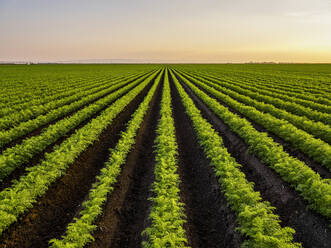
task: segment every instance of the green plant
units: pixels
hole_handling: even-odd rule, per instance
[[[87,200],[83,202],[82,209],[79,214],[79,217],[75,218],[68,226],[65,235],[62,236],[62,239],[54,239],[50,240],[51,247],[58,248],[73,247],[77,248],[82,247],[89,242],[94,240],[92,233],[96,229],[96,225],[92,224],[95,220],[103,211],[102,206],[106,201],[108,196],[113,190],[114,183],[117,181],[117,177],[121,172],[121,166],[125,163],[127,156],[135,142],[135,137],[140,126],[149,107],[150,102],[160,81],[162,73],[160,73],[143,101],[139,106],[132,116],[132,118],[128,123],[126,132],[123,132],[120,139],[115,148],[110,150],[111,152],[109,160],[105,164],[98,177],[96,182],[92,186]]]
[[[186,80],[185,82],[202,101],[237,134],[247,143],[250,151],[273,169],[281,176],[283,180],[287,182],[296,190],[300,193],[302,197],[310,203],[310,207],[314,209],[321,214],[331,220],[331,179],[322,179],[319,174],[315,172],[303,162],[291,156],[283,150],[282,146],[274,142],[272,138],[268,137],[267,133],[257,131],[248,120],[244,119],[233,113],[227,108],[223,106],[191,83]]]
[[[254,191],[254,187],[253,183],[248,182],[244,173],[240,171],[240,166],[235,160],[227,151],[224,147],[222,139],[207,121],[201,116],[200,112],[195,106],[192,100],[184,90],[172,72],[171,73],[175,85],[180,95],[187,114],[190,118],[197,135],[198,141],[207,156],[210,160],[213,167],[218,178],[221,188],[224,192],[230,207],[236,212],[239,225],[239,229],[242,234],[249,238],[242,245],[242,247],[259,248],[263,247],[268,248],[272,248],[276,247],[281,248],[297,248],[302,246],[293,242],[293,236],[295,232],[292,228],[280,226],[279,216],[273,213],[275,208],[271,206],[269,202],[262,200],[259,192]]]
[[[168,77],[168,69],[165,74],[160,113],[161,116],[158,123],[157,132],[157,137],[155,141],[156,147],[155,168],[154,172],[155,176],[155,181],[153,184],[154,197],[151,198],[152,206],[149,218],[152,224],[143,231],[142,235],[147,237],[147,241],[144,241],[142,245],[145,248],[172,248],[187,247],[187,240],[183,226],[185,222],[184,204],[180,202],[179,190],[179,184],[180,180],[177,171],[177,162],[178,150],[176,141],[174,121],[172,117],[171,99],[169,82]]]

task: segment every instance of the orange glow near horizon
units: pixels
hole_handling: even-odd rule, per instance
[[[33,0],[28,2],[3,0],[0,4],[0,61],[60,61],[102,59],[137,59],[153,62],[157,61],[166,62],[246,62],[250,61],[261,62],[265,61],[286,62],[309,62],[314,63],[327,62],[331,63],[331,2],[326,0],[281,0],[274,3],[258,0],[246,1],[242,0],[226,1],[209,0],[205,1],[190,0],[182,1],[139,0],[132,3],[125,1],[99,1],[95,2],[70,0],[50,1]]]

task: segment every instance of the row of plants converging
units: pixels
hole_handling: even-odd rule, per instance
[[[330,110],[328,109],[324,110],[327,112],[321,112],[313,108],[304,106],[300,104],[294,102],[289,99],[282,99],[283,94],[272,94],[267,90],[263,90],[255,88],[251,85],[244,85],[241,83],[236,82],[232,80],[228,82],[224,82],[219,79],[214,80],[220,84],[225,86],[228,88],[235,90],[241,89],[245,89],[245,95],[249,96],[253,98],[264,102],[269,103],[277,107],[297,115],[304,116],[312,120],[317,121],[330,125],[331,123],[331,119]],[[327,108],[331,107],[320,104],[318,105]],[[202,76],[206,78],[210,78],[206,75]]]
[[[43,130],[40,134],[24,140],[22,143],[4,150],[0,156],[0,180],[7,176],[19,166],[30,160],[35,155],[41,152],[49,145],[53,143],[61,137],[77,127],[82,122],[90,118],[99,111],[100,111],[122,95],[130,91],[134,87],[144,80],[146,80],[144,76],[122,88],[118,89],[123,84],[115,86],[116,87],[107,89],[114,92],[80,110],[69,117],[61,120]],[[156,72],[149,76],[146,77],[148,78],[155,76]]]
[[[256,80],[258,81],[257,84],[258,86],[262,85],[265,86],[265,89],[278,89],[281,93],[286,92],[294,94],[289,96],[292,96],[308,100],[315,102],[314,98],[318,100],[316,102],[330,106],[331,102],[327,95],[331,93],[328,86],[328,80],[329,79],[325,78],[323,83],[320,83],[315,79],[310,78],[307,82],[307,78],[303,78],[299,75],[288,77],[277,77],[265,75],[261,76],[255,74],[255,78],[254,79],[254,73],[243,79],[243,81],[247,81],[247,79],[255,84]],[[297,82],[293,84],[293,79]],[[301,98],[305,95],[306,97]]]
[[[107,84],[109,82],[119,81],[122,77],[111,79],[106,79],[104,78],[100,79],[96,79],[89,81],[83,80],[79,85],[72,83],[64,84],[60,92],[52,92],[50,89],[45,91],[49,91],[50,95],[44,96],[42,98],[26,99],[21,103],[15,103],[14,101],[9,103],[0,105],[0,117],[10,114],[14,112],[21,111],[31,107],[36,108],[38,106],[43,108],[46,107],[45,105],[52,103],[60,99],[60,100],[69,97],[79,94],[83,91],[87,91],[94,88]]]
[[[33,119],[23,122],[16,126],[8,130],[0,131],[0,148],[4,147],[4,146],[18,138],[27,134],[34,130],[71,113],[78,110],[88,104],[90,104],[99,99],[106,96],[112,92],[124,86],[130,82],[136,80],[140,80],[149,75],[145,75],[145,76],[133,78],[126,79],[118,82],[116,81],[107,86],[106,88],[96,92],[92,92],[88,91],[86,95],[70,104],[60,107],[49,112],[43,115],[39,115],[39,116]]]
[[[258,101],[250,97],[245,95],[245,90],[238,89],[240,90],[238,92],[227,88],[201,77],[188,75],[189,74],[181,72],[185,77],[192,80],[196,79],[200,82],[204,83],[214,88],[219,92],[221,92],[240,102],[253,107],[262,112],[270,114],[280,119],[286,120],[294,125],[299,128],[302,129],[316,137],[327,142],[327,143],[331,144],[331,127],[320,122],[312,121],[306,117],[292,114],[284,110],[277,108],[270,104],[266,103],[262,101]]]
[[[196,106],[180,84],[174,74],[171,72],[172,78],[181,97],[187,115],[190,117],[199,142],[216,173],[220,186],[226,197],[229,205],[237,215],[239,225],[239,229],[243,236],[248,237],[241,247],[259,248],[263,247],[267,248],[270,247],[288,248],[301,247],[301,245],[293,242],[293,236],[295,232],[292,228],[286,227],[281,227],[279,217],[274,213],[274,209],[269,202],[262,200],[259,192],[254,191],[254,187],[253,183],[248,182],[244,173],[240,171],[240,166],[224,147],[222,139],[212,127],[202,116]]]
[[[239,83],[232,81],[228,83],[223,81],[219,79],[215,79],[214,81],[223,86],[236,91],[245,89],[245,95],[253,98],[260,101],[271,104],[281,109],[283,109],[296,115],[305,116],[310,119],[315,121],[319,121],[325,124],[331,125],[331,114],[318,111],[287,100],[276,97],[274,95],[270,95],[270,92],[266,91],[258,90],[254,90],[250,89],[255,86],[248,85],[250,86],[245,86]],[[209,77],[203,74],[203,77],[208,79]]]
[[[256,155],[259,159],[276,171],[280,175],[284,181],[288,182],[293,188],[301,194],[301,196],[309,202],[311,208],[315,210],[325,217],[330,221],[331,219],[331,179],[322,179],[319,174],[315,172],[303,162],[297,159],[292,157],[284,151],[282,146],[278,144],[270,137],[268,137],[267,133],[257,131],[247,119],[241,118],[237,115],[233,113],[226,107],[222,105],[216,100],[210,97],[186,79],[185,83],[204,103],[240,137],[245,141],[249,148],[249,151]]]
[[[199,75],[205,75],[211,78],[217,79],[221,78],[230,83],[234,82],[249,88],[254,91],[266,90],[272,93],[281,94],[279,95],[291,97],[287,100],[293,101],[298,103],[303,102],[303,105],[314,108],[315,105],[317,108],[322,107],[321,112],[324,108],[320,105],[326,106],[330,111],[331,101],[326,98],[319,95],[313,95],[309,92],[301,91],[303,90],[302,85],[292,88],[290,84],[281,85],[281,82],[277,81],[277,82],[273,81],[269,82],[269,81],[265,82],[262,78],[257,77],[257,75],[250,77],[249,79],[245,78],[237,77],[234,79],[233,74],[226,77],[222,76],[221,77],[216,74],[210,73],[203,73]],[[303,100],[309,101],[307,102],[301,100]]]
[[[201,81],[186,75],[190,80],[210,94],[226,104],[228,106],[239,112],[262,126],[267,130],[275,134],[296,148],[300,150],[315,161],[325,166],[331,171],[331,147],[328,143],[316,138],[310,134],[296,127],[287,121],[275,117],[268,113],[258,111],[254,106],[242,103],[233,99],[227,91],[223,93],[217,88],[209,86]],[[187,82],[188,80],[181,75],[179,75],[183,81]]]
[[[14,90],[14,92],[10,92],[8,97],[11,98],[16,94],[18,98],[17,100],[12,99],[0,103],[0,109],[1,107],[0,115],[1,117],[8,114],[19,111],[39,105],[47,104],[54,101],[67,97],[72,96],[86,89],[87,90],[93,87],[99,86],[110,81],[114,81],[119,80],[126,77],[135,76],[133,75],[125,75],[114,77],[108,77],[105,75],[99,76],[95,75],[94,77],[90,76],[85,78],[73,78],[59,84],[56,80],[52,80],[51,83],[44,85],[44,87],[28,89],[30,88],[26,87],[25,86],[24,90],[18,89]],[[29,93],[33,94],[29,97],[25,95]],[[58,85],[54,90],[54,84]]]
[[[143,248],[189,247],[185,225],[186,221],[185,206],[180,197],[180,183],[178,153],[173,115],[170,85],[172,81],[185,109],[183,113],[188,116],[198,142],[212,167],[229,206],[236,215],[238,230],[244,239],[242,248],[298,248],[303,246],[294,241],[295,230],[282,224],[275,208],[261,197],[260,192],[254,190],[254,183],[247,180],[245,173],[241,171],[241,166],[227,150],[221,136],[203,116],[194,102],[204,105],[208,108],[247,144],[250,152],[273,170],[308,202],[308,206],[331,222],[331,179],[323,178],[305,163],[289,155],[268,133],[280,137],[287,144],[303,153],[319,164],[331,170],[331,102],[328,98],[329,91],[324,94],[309,78],[297,78],[290,74],[276,74],[234,69],[227,71],[207,70],[208,66],[174,65],[172,69],[156,67],[142,67],[138,70],[101,73],[71,74],[66,81],[59,73],[48,82],[43,82],[43,77],[34,76],[41,86],[35,81],[24,93],[24,85],[30,83],[17,80],[12,86],[8,84],[11,94],[5,95],[6,80],[0,79],[0,96],[5,96],[0,101],[0,183],[15,175],[19,166],[25,172],[0,193],[0,236],[25,213],[31,209],[55,182],[59,179],[84,151],[95,143],[101,135],[138,95],[147,94],[132,115],[116,146],[109,149],[109,158],[100,171],[77,215],[67,226],[63,235],[49,240],[50,248],[74,248],[83,247],[94,241],[94,233],[97,229],[97,220],[103,213],[105,204],[113,192],[119,176],[136,141],[136,137],[156,92],[162,89],[160,112],[154,144],[155,149],[154,182],[151,187],[150,209],[146,228],[141,234]],[[285,81],[275,84],[276,80],[287,80],[291,80],[287,93]],[[38,156],[42,157],[39,163],[28,164]],[[254,123],[263,128],[266,132],[257,131],[254,127]],[[321,84],[328,79],[325,75]],[[52,150],[46,153],[45,148]]]
[[[85,149],[96,141],[101,133],[109,126],[116,117],[151,81],[161,71],[157,71],[145,79],[134,88],[130,90],[127,94],[119,98],[99,115],[77,131],[59,145],[54,147],[54,150],[50,153],[45,154],[45,159],[38,164],[32,167],[26,169],[27,173],[19,178],[19,180],[13,182],[12,186],[0,192],[0,234],[9,227],[12,223],[16,222],[19,216],[33,206],[36,202],[38,197],[42,196],[47,190],[51,183],[66,173],[66,170]]]
[[[79,214],[79,217],[75,218],[67,227],[66,233],[62,237],[61,239],[52,239],[50,242],[50,247],[59,248],[67,247],[76,248],[81,247],[94,240],[92,233],[97,227],[94,223],[96,219],[102,212],[102,207],[113,190],[118,176],[121,172],[121,167],[125,164],[127,156],[135,142],[136,135],[143,121],[145,115],[149,107],[152,98],[160,82],[162,74],[161,72],[156,79],[153,85],[144,99],[132,116],[131,120],[128,122],[126,131],[122,133],[121,137],[114,149],[110,149],[110,157],[101,171],[95,183],[93,184],[88,196],[87,200],[83,202],[82,209]]]
[[[295,74],[285,76],[284,71],[277,75],[273,75],[269,70],[268,73],[262,73],[257,71],[241,70],[242,71],[234,70],[225,70],[219,71],[214,67],[215,70],[203,70],[202,72],[209,75],[213,75],[217,77],[221,75],[224,76],[231,81],[233,79],[246,83],[247,82],[252,85],[255,85],[259,87],[263,86],[271,90],[278,89],[281,93],[286,91],[290,93],[295,93],[294,97],[300,98],[304,94],[309,98],[306,100],[314,101],[315,96],[318,100],[322,100],[321,104],[330,105],[330,100],[328,96],[331,92],[329,88],[329,78],[328,76],[322,79],[313,78],[309,75],[310,78],[303,77],[302,73]],[[308,95],[311,95],[310,99]]]
[[[0,103],[0,117],[10,114],[14,112],[22,110],[28,108],[32,106],[40,105],[49,103],[49,102],[63,98],[77,93],[73,87],[77,87],[77,89],[84,88],[88,89],[105,81],[105,79],[101,80],[102,79],[94,79],[94,80],[87,82],[84,80],[81,81],[81,84],[76,85],[75,83],[71,84],[72,83],[65,84],[63,85],[63,89],[56,91],[55,92],[50,89],[43,90],[48,92],[48,94],[43,94],[42,97],[29,99],[29,98],[19,101],[12,101],[8,102]],[[8,92],[9,95],[12,92]]]
[[[241,84],[245,86],[255,86],[250,89],[258,91],[262,90],[264,92],[269,91],[268,95],[283,99],[284,100],[294,102],[301,105],[314,109],[321,112],[330,113],[331,111],[330,101],[326,98],[318,95],[311,95],[308,91],[308,94],[300,93],[295,93],[300,89],[296,87],[296,88],[292,89],[288,84],[286,88],[285,84],[281,89],[275,87],[279,86],[277,83],[275,86],[275,82],[262,85],[259,80],[257,84],[253,78],[248,81],[244,80],[237,81]]]
[[[46,99],[52,100],[55,95],[59,95],[64,94],[69,90],[71,90],[76,87],[78,88],[83,86],[87,84],[91,81],[94,82],[102,81],[104,77],[99,77],[93,76],[95,77],[88,77],[83,79],[81,78],[75,78],[59,84],[57,80],[52,79],[52,84],[47,85],[38,85],[39,87],[30,88],[24,85],[24,90],[16,87],[12,89],[9,88],[9,86],[6,87],[4,92],[0,95],[0,107],[1,109],[9,107],[13,107],[15,109],[17,105],[19,107],[29,103],[39,102],[43,102],[44,97]],[[16,85],[13,82],[12,85]]]
[[[86,92],[77,90],[78,93],[65,98],[62,98],[58,100],[49,102],[45,104],[33,106],[33,105],[19,111],[12,112],[12,113],[1,118],[0,119],[0,130],[5,130],[9,128],[13,127],[24,121],[26,121],[39,116],[48,112],[49,111],[53,110],[71,103],[81,99],[81,98],[105,89],[118,81],[114,81],[116,82],[111,82],[107,84],[103,84],[95,89],[93,88]],[[134,77],[139,79],[139,75]]]
[[[14,67],[1,67],[0,70],[1,75],[0,82],[0,109],[5,108],[8,106],[15,107],[25,103],[43,102],[48,97],[50,102],[54,96],[61,93],[65,94],[67,91],[71,91],[76,88],[78,89],[93,82],[108,80],[115,80],[116,78],[127,77],[131,75],[145,73],[153,69],[149,66],[134,66],[126,67],[115,65],[116,66],[107,66],[106,70],[90,70],[93,68],[88,68],[84,69],[84,66],[41,66],[36,66],[31,70],[27,67],[16,67],[17,71],[16,72]],[[107,69],[110,67],[112,70]]]
[[[305,89],[305,83],[302,83],[299,85],[291,87],[291,85],[286,82],[286,78],[283,82],[273,81],[269,82],[264,86],[264,80],[259,81],[255,85],[256,79],[255,81],[251,74],[251,78],[248,81],[245,79],[240,80],[239,82],[245,85],[251,84],[258,86],[258,89],[266,90],[276,94],[277,97],[293,102],[295,102],[304,106],[309,107],[318,111],[325,112],[330,112],[331,101],[328,97],[328,89],[326,85],[321,85],[317,84],[314,86],[319,88]]]
[[[151,199],[152,205],[149,217],[151,221],[151,225],[144,230],[142,234],[146,239],[142,245],[145,248],[153,248],[170,247],[172,248],[187,247],[187,240],[185,230],[183,226],[186,221],[186,217],[184,211],[184,204],[180,202],[180,191],[179,187],[180,179],[177,172],[178,164],[177,160],[178,156],[178,148],[176,140],[174,121],[172,115],[172,108],[168,73],[167,69],[165,76],[161,102],[160,117],[157,128],[157,137],[155,141],[156,148],[155,167],[154,171],[155,179],[152,189],[154,195]]]

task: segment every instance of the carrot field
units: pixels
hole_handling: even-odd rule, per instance
[[[7,248],[40,247],[65,248],[92,247],[125,247],[162,248],[172,247],[287,248],[331,248],[331,64],[124,64],[41,64],[36,65],[0,65],[0,247]]]

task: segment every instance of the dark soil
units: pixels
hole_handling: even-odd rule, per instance
[[[48,247],[48,241],[55,237],[60,237],[64,232],[67,225],[73,218],[89,190],[100,170],[109,156],[109,148],[113,148],[120,137],[120,132],[126,130],[126,123],[131,119],[131,115],[145,96],[153,83],[150,83],[114,120],[110,126],[100,135],[99,140],[82,153],[68,169],[66,174],[52,184],[46,193],[38,200],[37,204],[24,215],[14,224],[0,237],[0,242],[4,248],[13,247],[39,247]]]
[[[257,158],[248,152],[248,145],[237,135],[202,102],[192,91],[189,87],[182,83],[186,91],[194,101],[196,105],[200,110],[202,114],[222,136],[225,146],[238,163],[242,165],[241,170],[245,173],[248,180],[255,183],[255,190],[260,192],[263,199],[268,201],[276,208],[275,213],[280,216],[281,226],[289,226],[296,230],[295,241],[300,242],[307,248],[314,248],[331,247],[331,231],[329,222],[322,216],[309,209],[307,202],[303,200],[301,196],[285,182],[281,178],[276,172],[269,167],[265,165]]]
[[[198,87],[198,88],[216,100],[221,104],[229,109],[231,112],[236,114],[242,118],[244,118],[248,120],[253,126],[257,131],[268,133],[268,137],[269,136],[277,143],[283,146],[284,150],[285,151],[291,156],[296,158],[302,161],[316,172],[323,178],[326,178],[331,179],[331,171],[326,168],[313,160],[289,143],[285,141],[281,138],[279,137],[275,134],[265,129],[262,125],[258,124],[249,118],[237,111],[218,99],[214,96],[205,90],[200,86],[196,84],[194,85]],[[242,103],[242,102],[235,99],[237,101]]]
[[[94,234],[95,241],[88,245],[88,247],[141,247],[142,239],[141,233],[146,226],[146,220],[148,216],[151,203],[148,199],[151,195],[151,189],[154,178],[154,166],[155,162],[153,153],[154,149],[153,145],[156,135],[156,130],[160,107],[162,87],[162,83],[160,83],[152,99],[149,109],[146,114],[143,122],[137,134],[136,142],[132,150],[129,154],[126,163],[123,167],[114,190],[105,206],[103,213],[95,224],[99,227]]]
[[[29,133],[20,137],[0,148],[0,153],[1,153],[6,149],[10,147],[12,147],[18,144],[22,143],[22,141],[28,138],[39,135],[43,130],[44,129],[53,124],[65,118],[68,118],[80,110],[95,102],[118,90],[137,80],[138,79],[134,79],[132,80],[131,80],[127,83],[118,89],[115,90],[107,93],[89,102],[88,102],[77,109],[67,114],[66,115],[55,119],[46,124],[43,125]],[[111,85],[114,86],[118,84],[122,82],[118,82],[118,83]],[[145,74],[141,76],[145,76],[147,74]]]
[[[194,248],[197,247],[203,248],[220,247],[227,247],[231,248],[240,247],[243,240],[239,232],[235,230],[237,226],[235,215],[228,206],[224,195],[221,191],[218,181],[208,159],[205,156],[202,149],[198,143],[191,121],[185,112],[185,109],[182,103],[179,95],[173,83],[171,83],[171,88],[173,103],[173,112],[175,123],[178,146],[179,146],[179,172],[181,180],[180,188],[182,201],[185,203],[185,210],[187,217],[187,222],[185,226],[190,246]]]
[[[104,110],[109,107],[109,105],[116,101],[117,100],[114,100],[108,105],[104,107],[99,111],[98,111],[89,118],[82,122],[66,134],[61,137],[55,142],[47,146],[41,153],[37,154],[30,159],[30,161],[25,163],[18,167],[9,175],[3,179],[0,183],[0,191],[12,185],[14,179],[17,179],[16,180],[26,172],[26,168],[33,166],[39,163],[43,160],[46,153],[48,153],[52,152],[54,147],[57,145],[61,144],[64,140],[71,136],[78,129],[79,129],[85,125],[92,119],[96,117]],[[55,121],[53,121],[46,126],[48,126],[55,123],[55,122],[65,118],[68,118],[75,113],[80,110],[87,106],[89,104],[86,104],[74,112],[64,117],[59,118]],[[38,128],[40,129],[34,131],[27,136],[26,138],[39,135],[42,132],[42,128]],[[101,97],[97,99],[101,99],[103,97]],[[124,94],[120,95],[123,96]]]

